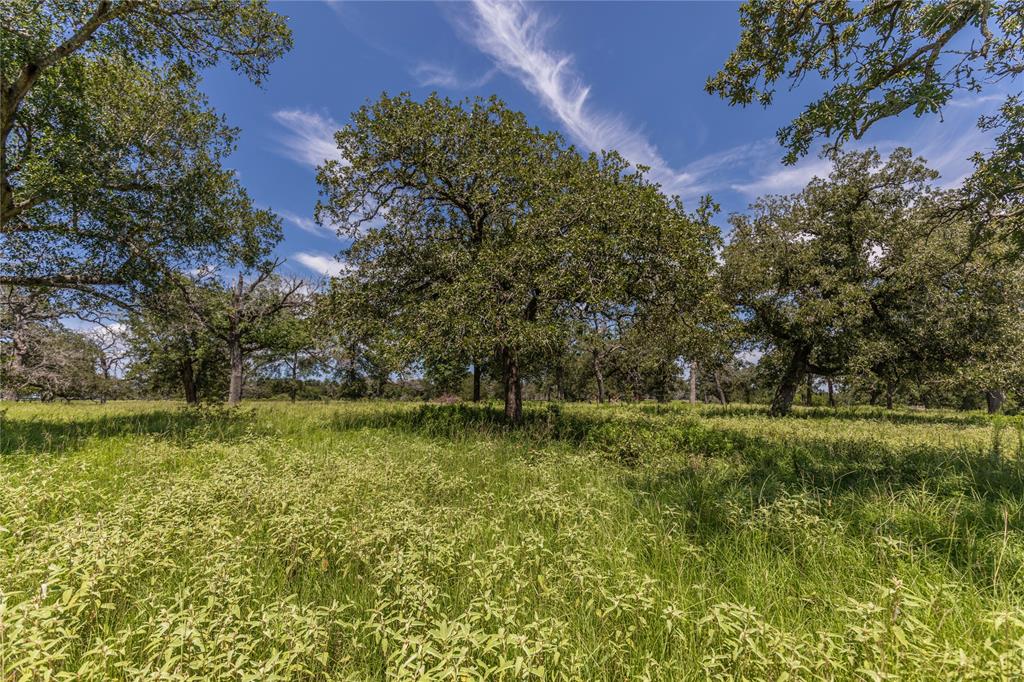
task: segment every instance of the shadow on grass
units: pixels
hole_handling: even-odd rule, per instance
[[[953,479],[970,482],[971,493],[996,498],[1006,495],[1024,495],[1024,464],[1008,452],[993,453],[989,446],[943,445],[897,445],[873,438],[830,436],[826,438],[756,435],[701,420],[707,412],[631,410],[629,414],[600,411],[563,411],[557,406],[528,408],[522,426],[512,427],[501,411],[490,406],[464,405],[426,405],[414,410],[335,414],[330,423],[338,431],[365,428],[392,429],[434,438],[457,440],[482,436],[510,438],[528,445],[558,442],[595,451],[628,468],[655,463],[670,471],[674,462],[684,466],[693,456],[728,461],[747,485],[761,489],[763,498],[768,488],[832,491],[887,488],[912,488]]]
[[[834,552],[838,558],[851,543],[871,550],[878,571],[896,571],[894,562],[931,560],[949,564],[983,591],[1018,591],[1024,588],[1024,555],[1019,533],[1024,523],[1024,464],[1018,458],[997,457],[982,448],[923,446],[897,448],[861,440],[780,442],[716,428],[713,436],[735,444],[736,452],[724,466],[714,466],[715,453],[705,452],[706,458],[655,468],[623,478],[633,493],[638,512],[657,522],[667,508],[680,510],[680,530],[698,543],[713,543],[726,536],[749,532],[775,546],[779,553]],[[827,523],[821,530],[816,519]]]
[[[217,407],[197,407],[199,408],[165,409],[134,413],[92,416],[70,420],[32,418],[26,419],[13,419],[4,417],[0,426],[0,456],[22,455],[65,454],[79,448],[90,439],[98,439],[137,436],[155,436],[180,444],[185,444],[199,440],[230,440],[243,434],[248,424],[252,423],[252,411],[230,410]]]
[[[863,489],[898,489],[925,486],[940,489],[952,480],[972,494],[995,499],[1007,495],[1024,496],[1024,463],[978,446],[894,445],[884,441],[858,438],[773,437],[746,433],[700,419],[715,413],[704,407],[700,412],[644,406],[624,411],[562,409],[558,404],[528,406],[521,426],[511,426],[501,410],[489,405],[427,405],[416,408],[337,410],[327,422],[331,430],[385,429],[452,441],[483,437],[504,438],[526,446],[560,443],[589,450],[627,468],[653,464],[666,477],[696,457],[728,463],[743,484],[759,490],[759,497],[796,490],[839,491]],[[107,415],[74,420],[4,419],[0,433],[0,454],[59,454],[75,449],[88,439],[147,435],[183,444],[200,440],[231,441],[257,426],[254,410],[207,407]]]
[[[701,419],[704,414],[683,411],[558,410],[530,406],[522,426],[513,430],[497,408],[470,405],[426,406],[398,413],[356,414],[337,413],[330,424],[333,429],[386,428],[449,441],[483,437],[503,438],[521,444],[525,453],[544,443],[562,443],[594,452],[596,456],[621,467],[621,483],[631,494],[638,513],[657,525],[666,521],[665,509],[674,509],[673,522],[683,519],[679,529],[701,544],[745,532],[751,519],[760,519],[760,532],[784,554],[820,546],[815,524],[793,530],[807,519],[804,512],[841,525],[843,534],[870,548],[889,538],[910,553],[928,553],[950,563],[985,590],[1018,585],[1024,580],[1024,554],[1006,549],[1007,533],[1024,526],[1024,465],[1018,452],[996,453],[981,445],[894,444],[882,440],[828,433],[828,437],[752,434]],[[877,561],[899,560],[901,555],[878,549]]]
[[[941,424],[955,426],[985,426],[992,423],[993,417],[978,413],[953,414],[921,411],[888,410],[881,407],[869,407],[839,408],[794,406],[793,410],[787,419],[863,421],[878,421],[904,425],[918,425]],[[645,404],[634,407],[637,411],[647,414],[657,415],[680,414],[695,414],[705,417],[768,417],[768,406],[745,404],[715,405],[705,405],[695,408],[685,405],[659,404]]]
[[[546,444],[561,444],[587,451],[621,470],[621,482],[632,495],[638,511],[657,519],[666,505],[685,512],[685,529],[706,540],[737,531],[735,509],[751,511],[797,495],[811,500],[819,516],[842,518],[849,532],[867,539],[886,534],[915,547],[936,549],[989,585],[995,584],[993,553],[998,549],[996,540],[1024,525],[1024,463],[1018,453],[994,453],[983,445],[900,445],[830,432],[827,437],[750,434],[705,419],[710,410],[664,409],[653,405],[629,410],[575,409],[530,404],[519,427],[510,426],[502,411],[491,406],[461,404],[339,409],[317,425],[332,431],[385,430],[452,442],[486,438],[502,439],[527,451]],[[0,430],[0,454],[67,453],[92,438],[152,436],[182,444],[213,440],[230,441],[262,426],[252,410],[205,409],[152,411],[75,420],[5,419]],[[311,427],[299,417],[290,428],[306,432]],[[1005,576],[1016,559],[1002,559]],[[918,495],[927,502],[918,510],[913,505]]]
[[[330,418],[327,427],[337,432],[364,429],[386,429],[446,440],[486,437],[505,438],[529,446],[560,443],[593,451],[629,468],[657,462],[660,469],[670,470],[674,464],[683,465],[694,456],[730,462],[749,485],[764,488],[766,482],[804,489],[829,490],[887,487],[913,487],[956,475],[972,482],[974,492],[985,496],[1024,495],[1023,466],[982,446],[895,445],[879,440],[831,435],[827,438],[754,435],[701,419],[721,413],[706,407],[697,412],[685,407],[638,406],[625,411],[563,409],[557,404],[527,406],[521,426],[511,426],[501,410],[485,404],[422,405],[417,408],[337,410]],[[201,440],[229,441],[258,426],[254,410],[202,407],[95,416],[71,420],[43,419],[4,419],[0,433],[0,454],[64,453],[90,439],[147,435],[185,444]],[[763,414],[763,409],[731,407],[730,415]]]

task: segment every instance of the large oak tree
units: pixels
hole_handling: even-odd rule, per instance
[[[771,408],[772,415],[788,414],[796,392],[808,373],[829,376],[865,370],[891,384],[904,372],[929,373],[972,358],[980,346],[998,338],[1012,294],[1000,285],[1002,275],[997,260],[973,246],[969,228],[935,209],[945,199],[929,184],[938,175],[903,147],[884,160],[873,150],[839,155],[829,179],[815,179],[798,195],[764,197],[754,204],[752,215],[734,215],[732,236],[724,252],[723,278],[726,290],[754,338],[760,340],[779,376]]]
[[[457,104],[433,95],[422,102],[386,95],[355,113],[350,124],[335,134],[341,160],[325,162],[318,175],[323,195],[317,215],[355,240],[345,254],[350,271],[334,282],[340,321],[361,326],[405,362],[479,361],[491,357],[503,376],[506,415],[513,421],[522,419],[522,375],[532,362],[559,354],[578,325],[578,310],[629,312],[635,325],[665,321],[684,330],[707,305],[716,229],[688,215],[616,153],[583,156],[554,133],[541,132],[495,98]]]

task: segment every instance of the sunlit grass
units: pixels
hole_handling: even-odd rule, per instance
[[[525,427],[511,431],[494,408],[385,403],[259,404],[236,411],[183,409],[171,403],[120,403],[104,405],[16,405],[7,409],[0,429],[0,679],[68,678],[263,679],[285,678],[572,679],[873,679],[1015,679],[1024,673],[1024,466],[1019,465],[1020,423],[975,414],[812,410],[780,422],[753,407],[530,405]]]

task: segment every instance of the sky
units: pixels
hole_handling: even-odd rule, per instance
[[[242,132],[229,163],[258,206],[273,209],[283,220],[285,238],[277,248],[287,274],[312,278],[337,273],[343,265],[335,258],[348,243],[312,219],[318,195],[314,169],[323,159],[338,155],[331,136],[359,107],[384,93],[408,92],[420,100],[435,91],[454,100],[496,94],[536,126],[559,131],[582,150],[615,149],[633,163],[650,166],[650,177],[693,209],[701,195],[709,194],[723,207],[718,222],[725,230],[729,213],[744,211],[759,195],[796,192],[813,177],[827,175],[829,165],[813,153],[794,166],[784,166],[775,133],[821,92],[822,83],[808,82],[791,92],[782,87],[770,109],[733,107],[704,91],[705,80],[720,68],[739,39],[738,2],[501,3],[489,0],[453,3],[280,2],[270,6],[287,17],[294,37],[294,49],[272,65],[269,80],[260,88],[222,66],[205,73],[203,88],[213,107]],[[942,173],[941,184],[956,185],[970,169],[968,157],[990,142],[975,126],[978,115],[994,111],[1001,98],[991,95],[970,95],[953,101],[940,118],[904,116],[877,124],[858,146],[877,146],[883,153],[898,145],[909,146]]]

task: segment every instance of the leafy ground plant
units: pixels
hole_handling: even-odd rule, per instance
[[[618,406],[527,406],[523,427],[509,430],[498,406],[388,404],[258,404],[246,410],[183,410],[170,403],[110,403],[106,405],[11,406],[3,416],[0,454],[0,679],[731,679],[1015,679],[1024,675],[1024,484],[1019,423],[951,413],[798,410],[791,420],[769,420],[758,407]]]

